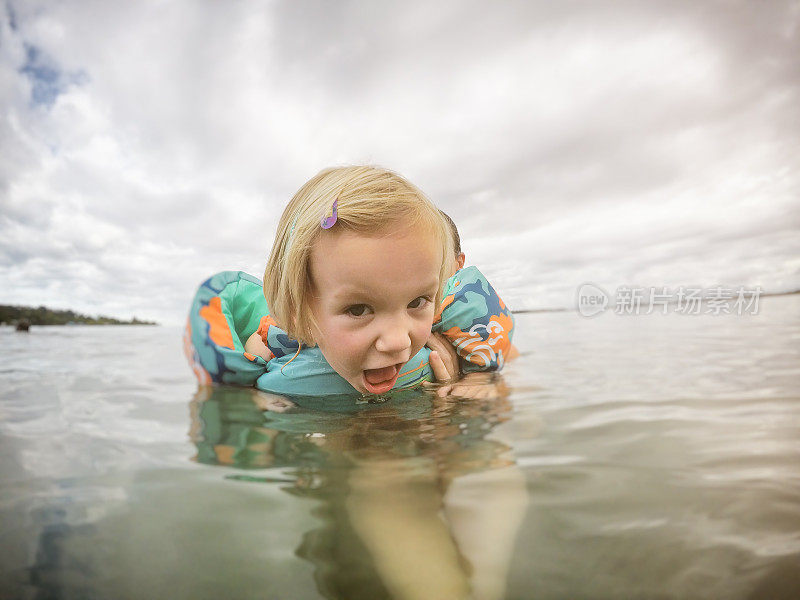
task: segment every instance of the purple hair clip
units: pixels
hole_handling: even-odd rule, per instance
[[[338,203],[338,198],[332,203],[332,216],[328,217],[323,217],[321,220],[321,227],[324,229],[330,229],[337,221],[338,215],[337,211]]]

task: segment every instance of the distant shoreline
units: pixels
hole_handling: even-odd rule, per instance
[[[43,306],[37,307],[32,307],[12,305],[0,305],[0,324],[15,325],[27,322],[28,326],[73,325],[159,325],[153,321],[141,320],[134,316],[132,320],[122,320],[105,316],[89,316],[69,310],[54,310]]]

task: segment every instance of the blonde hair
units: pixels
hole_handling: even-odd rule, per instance
[[[280,219],[276,236],[267,264],[264,276],[264,294],[271,314],[275,320],[293,339],[310,346],[315,345],[313,332],[316,328],[316,322],[309,306],[312,284],[309,264],[314,244],[323,232],[321,221],[332,214],[332,204],[336,199],[338,218],[332,229],[344,229],[368,236],[385,234],[389,225],[399,225],[398,230],[420,226],[428,229],[441,247],[441,264],[439,272],[439,285],[434,306],[439,307],[443,286],[448,277],[453,250],[453,242],[448,225],[434,204],[415,186],[397,174],[382,168],[370,166],[347,166],[325,169],[304,184],[287,205]]]

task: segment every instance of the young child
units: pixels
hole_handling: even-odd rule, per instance
[[[436,351],[426,354],[434,318],[446,337],[452,329],[448,306],[474,306],[485,322],[461,320],[473,345],[472,359],[481,354],[477,369],[494,370],[502,367],[503,354],[509,346],[514,320],[487,282],[459,288],[461,282],[449,279],[454,269],[454,240],[448,225],[437,208],[411,183],[388,170],[372,167],[343,167],[324,170],[301,187],[284,211],[265,272],[263,290],[266,301],[257,331],[252,325],[255,305],[241,309],[242,302],[224,288],[240,288],[245,274],[219,274],[200,286],[210,298],[196,298],[190,316],[187,350],[201,382],[244,383],[258,378],[257,387],[268,392],[292,393],[293,371],[308,382],[330,381],[330,368],[361,394],[382,394],[395,387],[418,383],[411,374],[433,370],[438,381],[458,379],[459,363]],[[341,383],[315,389],[345,391]],[[263,385],[257,369],[262,368],[271,379]],[[225,302],[241,305],[226,313]],[[286,385],[276,374],[278,367],[288,381]],[[243,348],[236,342],[247,339]]]

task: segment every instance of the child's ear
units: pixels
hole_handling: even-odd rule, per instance
[[[465,261],[465,253],[460,251],[456,257],[457,269],[460,269],[464,267]]]

